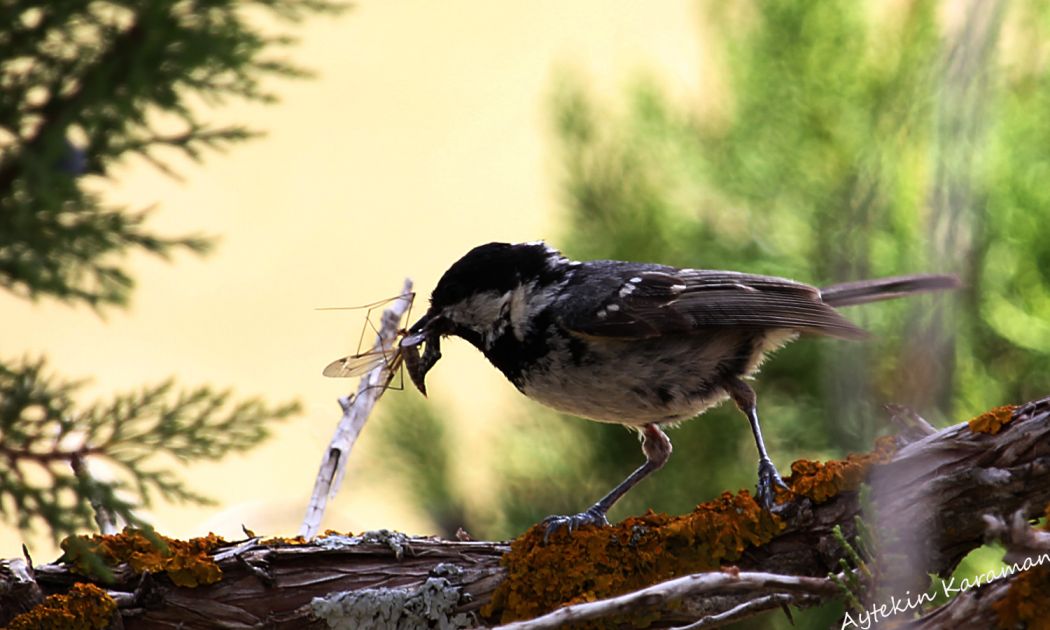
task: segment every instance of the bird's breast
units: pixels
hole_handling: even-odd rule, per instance
[[[550,350],[521,372],[515,384],[527,396],[554,409],[598,421],[633,425],[676,422],[696,415],[728,397],[723,385],[726,376],[744,376],[758,367],[763,352],[771,348],[764,335],[744,331],[720,330],[712,333],[645,339],[574,338],[569,332],[550,336]]]

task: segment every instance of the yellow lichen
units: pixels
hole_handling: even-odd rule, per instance
[[[7,626],[8,630],[102,630],[110,626],[117,608],[116,602],[105,591],[90,583],[75,583],[67,594],[50,595],[41,603],[32,609],[15,617]]]
[[[992,604],[998,618],[998,627],[1004,629],[1023,627],[1029,630],[1050,630],[1050,617],[1046,613],[1050,608],[1050,565],[1041,564],[1018,574],[1013,578],[1005,596]],[[1044,530],[1050,531],[1050,503],[1045,508],[1046,521],[1043,526]]]
[[[184,541],[169,538],[155,534],[152,535],[162,541],[166,549],[159,547],[139,529],[126,528],[120,534],[71,537],[61,542],[64,553],[63,560],[70,563],[82,573],[89,574],[91,565],[88,554],[93,554],[112,567],[126,562],[136,573],[166,573],[175,585],[190,587],[218,582],[221,578],[221,570],[209,555],[217,547],[225,543],[224,539],[213,534]],[[79,544],[73,544],[74,537]]]
[[[979,433],[985,433],[995,435],[1007,424],[1013,419],[1013,412],[1018,408],[1014,405],[1004,405],[989,410],[970,420],[968,424],[971,431]]]
[[[807,460],[798,460],[791,465],[792,474],[785,480],[791,489],[790,492],[777,488],[778,499],[782,502],[790,498],[792,493],[804,496],[819,504],[843,492],[857,490],[863,482],[872,464],[886,463],[891,459],[896,449],[895,437],[891,436],[884,436],[877,439],[875,449],[868,453],[848,455],[846,459],[840,461],[818,462]]]
[[[313,539],[308,539],[302,535],[298,535],[293,537],[284,537],[278,536],[261,539],[259,543],[263,545],[272,546],[288,545],[295,546],[308,544],[313,540],[318,540],[333,536],[350,538],[354,535],[350,532],[340,532],[336,530],[328,529]]]
[[[998,618],[998,627],[1004,629],[1024,627],[1030,630],[1050,630],[1050,618],[1046,613],[1050,608],[1050,566],[1040,565],[1019,574],[1014,578],[1004,597],[992,604]]]
[[[714,570],[740,559],[746,549],[766,544],[786,527],[780,518],[760,508],[747,490],[734,494],[725,492],[718,499],[698,505],[694,511],[681,517],[651,512],[607,528],[584,528],[571,534],[562,530],[552,535],[548,544],[543,544],[544,525],[536,525],[512,542],[510,550],[501,560],[508,574],[481,612],[487,620],[505,622],[534,617],[564,605],[592,601],[627,592],[661,581],[693,573]],[[896,447],[893,437],[880,438],[871,453],[850,455],[845,461],[823,462],[799,461],[792,465],[793,473],[787,480],[792,490],[779,493],[778,500],[788,500],[793,492],[819,503],[839,493],[858,489],[872,465],[889,461]],[[640,619],[624,620],[628,625],[640,623]]]
[[[304,536],[298,535],[294,537],[284,537],[278,536],[261,539],[258,544],[269,546],[282,546],[287,545],[289,546],[304,545],[309,542]]]
[[[652,583],[696,572],[716,569],[721,563],[737,561],[746,548],[765,544],[784,527],[780,519],[759,508],[747,491],[736,494],[724,493],[719,499],[699,505],[692,513],[676,517],[650,512],[642,516],[629,518],[610,528],[583,528],[570,535],[563,530],[554,534],[546,545],[543,541],[544,525],[536,525],[512,543],[511,550],[501,561],[509,573],[483,612],[486,617],[499,619],[503,622],[537,616],[560,605],[590,601],[637,589]]]

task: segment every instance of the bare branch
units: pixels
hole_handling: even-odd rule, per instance
[[[890,422],[897,430],[898,437],[904,441],[909,443],[923,438],[936,432],[936,429],[912,409],[903,405],[893,404],[887,404],[883,407],[891,414]]]
[[[95,514],[95,520],[101,534],[115,534],[118,530],[117,523],[119,518],[112,510],[101,502],[96,495],[88,495],[88,499]],[[75,453],[70,460],[70,464],[76,478],[83,486],[88,487],[92,486],[94,482],[81,455]]]
[[[389,362],[384,362],[361,378],[356,396],[345,397],[338,399],[343,413],[333,437],[323,457],[314,487],[299,534],[308,539],[313,538],[319,531],[328,500],[337,493],[345,474],[347,461],[351,450],[375,405],[387,388],[400,363],[399,354],[394,352],[392,346],[401,326],[401,321],[411,304],[410,300],[394,300],[391,306],[383,312],[381,323],[373,349],[385,351],[395,358]],[[406,278],[400,295],[406,295],[412,291],[412,280]]]
[[[523,581],[540,578],[552,593],[561,593],[571,579],[589,579],[591,586],[612,579],[639,551],[630,545],[619,545],[619,557],[609,551],[599,567],[582,557],[576,574],[521,570],[526,558],[559,552],[557,548],[527,546],[543,537],[530,534],[509,544],[498,542],[462,542],[381,534],[360,536],[322,536],[305,545],[253,539],[226,544],[210,553],[223,578],[205,589],[177,587],[160,578],[147,584],[125,564],[113,568],[115,581],[105,586],[120,603],[126,628],[208,628],[220,625],[290,629],[323,627],[310,606],[315,597],[357,603],[348,613],[359,616],[392,592],[410,596],[441,580],[460,597],[449,617],[483,626],[516,619],[514,611],[494,608],[497,592],[529,597]],[[1042,514],[1050,496],[1050,399],[1016,408],[1001,408],[907,444],[867,476],[877,487],[873,499],[879,533],[886,537],[879,551],[909,548],[916,530],[925,532],[924,549],[910,558],[913,571],[948,575],[964,554],[984,543],[987,535],[1004,536],[1008,548],[1041,550],[1027,557],[1030,567],[1047,553],[1045,531],[1031,531],[1025,520]],[[552,604],[543,617],[518,623],[510,628],[554,627],[568,620],[606,620],[606,616],[639,611],[655,627],[712,628],[787,604],[803,607],[842,598],[844,592],[826,576],[842,571],[839,562],[847,555],[829,532],[839,525],[849,539],[859,507],[856,492],[844,491],[818,503],[801,497],[784,506],[783,527],[770,542],[747,548],[732,569],[673,578],[641,572],[646,585],[633,592],[594,590],[603,601],[555,610],[560,602]],[[1014,602],[1010,586],[1030,575],[1022,561],[1017,572],[985,576],[969,590],[956,582],[948,604],[925,614],[921,620],[894,619],[909,628],[994,627],[999,617],[994,602]],[[62,564],[37,565],[31,579],[48,593],[64,592],[83,578]],[[639,521],[635,518],[601,530],[578,530],[566,545],[604,545],[606,540],[631,540]],[[19,582],[0,573],[0,591],[12,592]],[[647,535],[670,537],[653,518]],[[668,517],[669,528],[681,527],[681,522]],[[991,514],[1010,514],[1011,518],[982,518]],[[899,602],[906,592],[893,590]]]
[[[1018,596],[1014,591],[1021,591],[1020,599],[1028,600],[1033,583],[1044,583],[1050,564],[1050,531],[1030,527],[1024,511],[1017,511],[1010,517],[1009,522],[997,516],[986,515],[982,518],[987,525],[988,539],[999,540],[1008,548],[1003,561],[1007,566],[974,579],[974,584],[956,584],[954,579],[945,592],[954,596],[948,602],[922,616],[899,627],[911,630],[935,629],[953,627],[1032,627],[1024,623],[1034,621],[1033,616],[1043,620],[1046,611],[1027,601],[1027,614],[1016,605]],[[1016,601],[1009,601],[1012,593]],[[1027,584],[1016,584],[1021,579]]]
[[[666,581],[656,585],[613,598],[564,607],[546,615],[534,619],[499,626],[497,630],[544,630],[560,628],[568,624],[620,615],[631,615],[659,605],[687,598],[718,593],[734,593],[745,592],[756,595],[765,603],[779,605],[770,595],[786,594],[812,595],[830,598],[840,594],[839,586],[830,579],[782,575],[760,572],[721,571],[695,574]],[[747,604],[756,612],[760,609],[750,600]]]
[[[983,519],[987,525],[987,534],[989,539],[1001,541],[1008,551],[1002,560],[1006,563],[1023,562],[1025,558],[1031,558],[1050,551],[1050,531],[1030,527],[1024,510],[1019,510],[1010,517],[1009,523],[996,515],[985,515]]]
[[[722,613],[707,616],[694,623],[684,626],[679,626],[674,630],[698,630],[702,628],[712,628],[754,615],[760,612],[777,607],[783,607],[797,602],[798,596],[781,593],[777,593],[744,602]]]

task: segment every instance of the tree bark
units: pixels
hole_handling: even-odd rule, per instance
[[[372,531],[357,537],[330,536],[307,543],[249,540],[224,545],[211,553],[223,574],[217,583],[191,588],[177,586],[163,574],[141,577],[124,565],[116,569],[116,582],[102,585],[117,601],[124,628],[265,628],[354,627],[478,627],[499,625],[498,611],[481,612],[499,586],[507,587],[510,543],[451,541]],[[873,467],[866,478],[873,490],[865,520],[878,537],[880,577],[896,596],[924,591],[926,573],[948,576],[963,556],[990,537],[1001,539],[1011,551],[1006,562],[1035,561],[1050,548],[1050,534],[1031,529],[1026,522],[1042,514],[1050,498],[1050,398],[933,432],[916,417],[896,410],[895,419],[905,424],[898,438],[901,444],[888,462]],[[857,492],[843,492],[820,502],[798,497],[779,507],[784,528],[768,542],[745,550],[733,566],[693,576],[653,576],[648,588],[558,610],[556,620],[574,619],[584,605],[586,618],[613,627],[628,626],[631,615],[641,615],[655,627],[712,627],[789,604],[807,606],[845,597],[845,590],[834,588],[828,574],[842,574],[845,551],[831,534],[838,525],[849,540],[860,512]],[[1019,571],[978,587],[957,591],[948,603],[915,619],[900,618],[916,628],[983,626],[997,614],[992,605],[1006,598],[1011,584],[1029,573]],[[28,570],[34,589],[27,588],[24,569],[17,585],[10,579],[11,571],[0,571],[0,624],[9,621],[20,593],[63,593],[77,581],[90,581],[63,564],[44,564]],[[541,619],[515,627],[554,627]],[[572,545],[575,539],[563,537],[548,544]],[[622,524],[600,532],[616,536]]]

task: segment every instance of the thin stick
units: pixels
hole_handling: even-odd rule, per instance
[[[95,520],[101,534],[105,535],[118,533],[117,516],[101,502],[95,494],[91,494],[88,499],[95,513]],[[73,454],[70,460],[70,464],[76,478],[84,485],[90,487],[94,482],[79,452]]]
[[[734,621],[752,616],[756,613],[777,607],[795,603],[798,597],[808,597],[804,595],[793,595],[782,593],[776,593],[752,600],[748,600],[724,612],[703,617],[698,621],[685,626],[677,626],[672,630],[699,630],[705,628],[711,628],[727,624]]]
[[[342,417],[322,460],[315,484],[299,534],[309,540],[320,531],[320,526],[328,501],[337,493],[345,474],[347,461],[351,450],[380,396],[385,392],[397,369],[400,357],[392,347],[404,315],[410,304],[410,300],[395,300],[389,308],[384,311],[374,348],[395,357],[392,361],[383,363],[361,378],[356,396],[341,397],[338,401],[343,411]],[[411,293],[412,282],[407,277],[400,295]]]
[[[553,630],[572,623],[626,614],[668,601],[715,592],[753,592],[762,605],[776,606],[780,601],[765,598],[769,594],[786,593],[832,597],[840,593],[839,587],[827,578],[782,575],[762,572],[730,572],[716,571],[685,576],[666,581],[640,590],[603,600],[567,606],[537,618],[500,626],[496,630]]]

